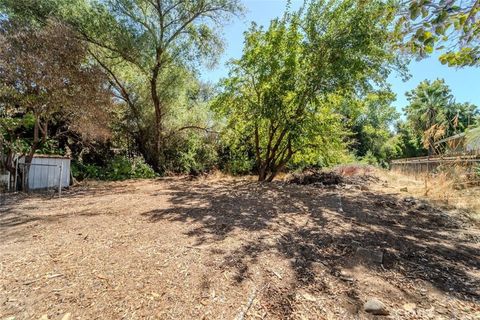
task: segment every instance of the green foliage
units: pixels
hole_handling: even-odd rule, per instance
[[[429,150],[430,155],[435,151],[435,142],[442,138],[451,136],[457,133],[462,132],[472,123],[479,111],[476,106],[468,103],[461,104],[455,102],[450,89],[443,80],[438,79],[432,82],[426,80],[422,82],[413,90],[407,93],[407,98],[410,104],[404,109],[406,116],[406,120],[412,131],[422,142],[425,149]]]
[[[83,164],[80,162],[72,162],[72,173],[75,178],[82,179],[113,180],[111,181],[131,179],[142,179],[155,178],[156,175],[152,168],[146,164],[142,158],[138,157],[132,159],[122,156],[116,156],[104,167],[93,164]]]
[[[230,174],[235,175],[243,175],[252,173],[255,165],[255,162],[253,158],[247,154],[238,152],[233,152],[226,160],[222,167],[223,171]]]
[[[165,153],[168,160],[166,164],[165,171],[168,173],[173,173],[190,174],[195,175],[208,172],[217,167],[218,159],[217,146],[212,136],[207,133],[202,135],[195,132],[192,132],[186,135],[178,135],[171,139],[166,147]]]
[[[379,165],[378,158],[374,155],[372,151],[368,150],[365,155],[361,157],[361,163],[365,163],[365,164],[377,166]]]
[[[3,108],[3,111],[0,115],[0,140],[4,149],[3,152],[15,154],[16,153],[27,153],[30,148],[29,139],[24,133],[33,130],[33,126],[34,120],[32,115],[28,114],[20,116],[15,116]]]
[[[408,158],[427,155],[427,150],[423,149],[422,137],[416,134],[411,127],[411,126],[404,122],[401,122],[397,124],[395,137],[396,141],[396,146],[400,149],[393,158]]]
[[[181,128],[173,126],[181,116],[176,113],[178,105],[182,103],[185,82],[188,82],[200,64],[213,65],[222,51],[223,45],[220,35],[220,29],[232,16],[241,13],[242,7],[239,0],[164,0],[160,1],[140,0],[50,0],[35,1],[28,0],[4,0],[0,7],[8,16],[43,22],[49,17],[53,17],[69,25],[88,46],[89,57],[109,75],[109,82],[117,96],[125,104],[121,128],[123,134],[133,141],[137,149],[158,172],[163,172],[173,164],[168,164],[169,140]],[[190,126],[198,124],[189,122]]]
[[[67,131],[91,138],[103,138],[109,134],[108,124],[105,120],[113,95],[106,84],[107,80],[100,69],[86,61],[86,51],[82,43],[76,39],[68,27],[54,20],[47,20],[41,25],[2,18],[0,22],[0,138],[3,166],[13,173],[15,172],[13,160],[17,155],[26,155],[26,162],[30,161],[35,153],[63,153],[58,142]],[[63,127],[58,127],[61,122]]]
[[[401,148],[399,147],[397,139],[394,138],[393,128],[399,118],[399,114],[391,104],[395,99],[395,95],[389,90],[379,90],[370,92],[363,97],[343,97],[340,101],[338,107],[344,118],[351,133],[352,144],[348,145],[357,158],[374,158],[376,161],[368,161],[383,166],[387,166],[388,160],[400,153]]]
[[[199,82],[196,71],[201,64],[212,66],[223,49],[219,29],[231,16],[241,12],[240,0],[41,0],[1,0],[0,4],[4,49],[0,90],[0,146],[12,155],[33,149],[43,153],[61,153],[68,148],[77,160],[72,169],[76,177],[109,180],[155,177],[152,166],[157,173],[197,174],[218,168],[233,174],[259,173],[259,180],[272,180],[279,171],[328,166],[360,160],[365,163],[386,166],[391,158],[425,155],[438,139],[465,131],[478,115],[477,106],[455,102],[448,87],[442,80],[424,82],[407,94],[406,121],[401,123],[392,102],[395,98],[385,81],[392,70],[405,71],[404,57],[396,51],[399,37],[405,36],[408,49],[422,57],[443,49],[442,63],[459,66],[479,64],[477,9],[470,0],[457,5],[452,1],[409,1],[407,18],[395,17],[401,11],[389,1],[325,0],[306,1],[301,9],[274,20],[266,28],[253,24],[246,33],[242,58],[230,62],[230,73],[215,98],[211,86]],[[72,144],[87,132],[99,132],[99,125],[90,130],[85,119],[101,119],[100,113],[86,108],[77,108],[91,97],[83,83],[71,88],[72,81],[63,81],[68,77],[90,83],[115,95],[115,111],[108,115],[113,134],[111,141],[100,147],[93,142]],[[20,22],[26,27],[9,42],[10,28]],[[121,149],[123,154],[141,154],[143,158],[112,157]],[[60,138],[54,134],[74,128],[74,132]],[[50,96],[35,92],[40,82]],[[438,46],[442,41],[455,45],[445,50]],[[98,99],[85,105],[107,105]],[[39,76],[33,80],[20,78],[26,74]],[[474,128],[466,137],[474,137],[479,134]],[[95,78],[84,72],[99,70]],[[30,91],[16,88],[19,83]]]
[[[253,24],[245,36],[245,45],[242,58],[232,62],[230,77],[223,82],[223,90],[214,104],[215,110],[227,120],[225,135],[234,147],[240,145],[237,139],[246,140],[253,148],[260,180],[272,180],[280,169],[291,162],[303,165],[332,163],[334,158],[345,149],[345,131],[340,117],[329,100],[332,94],[356,93],[360,95],[373,89],[373,85],[382,86],[393,65],[398,62],[389,47],[390,34],[387,28],[390,22],[389,9],[382,1],[359,2],[355,1],[314,1],[297,13],[288,13],[281,19],[273,20],[267,30]]]
[[[407,48],[421,57],[429,56],[435,49],[441,52],[440,61],[451,66],[480,66],[480,26],[479,22],[480,14],[480,8],[478,0],[453,1],[435,0],[431,1],[417,0],[411,0],[404,2],[399,2],[398,19],[396,25],[397,31],[403,36]]]
[[[254,147],[251,143],[250,139],[247,137],[236,136],[234,130],[224,130],[220,136],[220,139],[218,151],[218,168],[224,172],[234,175],[251,174],[255,167],[255,158]]]

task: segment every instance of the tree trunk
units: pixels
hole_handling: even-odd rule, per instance
[[[161,148],[162,121],[162,108],[160,100],[157,89],[157,83],[159,71],[159,67],[160,66],[156,65],[152,72],[151,87],[151,96],[155,111],[155,143],[157,156],[161,155],[160,154]]]
[[[267,176],[267,170],[262,164],[258,169],[258,181],[261,182],[265,181],[265,180]]]
[[[22,177],[23,177],[22,185],[23,187],[23,191],[28,192],[29,190],[29,182],[28,180],[30,167],[35,153],[38,148],[39,142],[39,137],[40,121],[39,116],[36,116],[35,119],[34,130],[34,134],[33,141],[28,154],[26,156],[25,154],[25,159]]]
[[[146,163],[152,167],[156,173],[162,173],[160,164],[159,157],[156,150],[156,145],[152,145],[148,133],[144,131],[146,130],[142,130],[136,134],[135,133],[134,139],[138,152],[142,155]]]
[[[25,166],[30,165],[33,159],[33,157],[35,153],[38,148],[39,140],[39,128],[40,124],[39,121],[40,121],[38,116],[35,117],[34,131],[34,135],[32,144],[29,151],[28,155],[25,156]]]

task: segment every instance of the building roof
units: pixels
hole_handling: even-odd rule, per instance
[[[34,154],[33,158],[48,158],[65,159],[71,159],[71,157],[67,156],[51,154]],[[22,157],[24,157],[23,155]]]

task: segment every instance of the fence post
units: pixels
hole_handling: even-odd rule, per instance
[[[25,192],[26,192],[25,174],[26,167],[25,163],[23,166],[22,175],[22,191]]]
[[[60,166],[59,182],[59,198],[61,197],[62,183],[63,166],[63,161]]]
[[[15,169],[14,186],[14,190],[12,191],[17,192],[17,186],[18,188],[17,184],[18,168],[18,156],[16,156],[15,163]]]

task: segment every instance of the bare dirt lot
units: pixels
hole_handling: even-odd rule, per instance
[[[262,184],[246,179],[211,180],[207,179],[167,178],[163,179],[108,183],[90,183],[75,187],[59,198],[14,196],[0,210],[0,319],[170,319],[357,319],[382,318],[365,312],[363,304],[374,297],[382,302],[389,319],[480,319],[480,233],[478,227],[460,212],[433,207],[425,202],[408,198],[396,188],[381,180],[363,180],[353,185],[325,187],[278,182]]]

